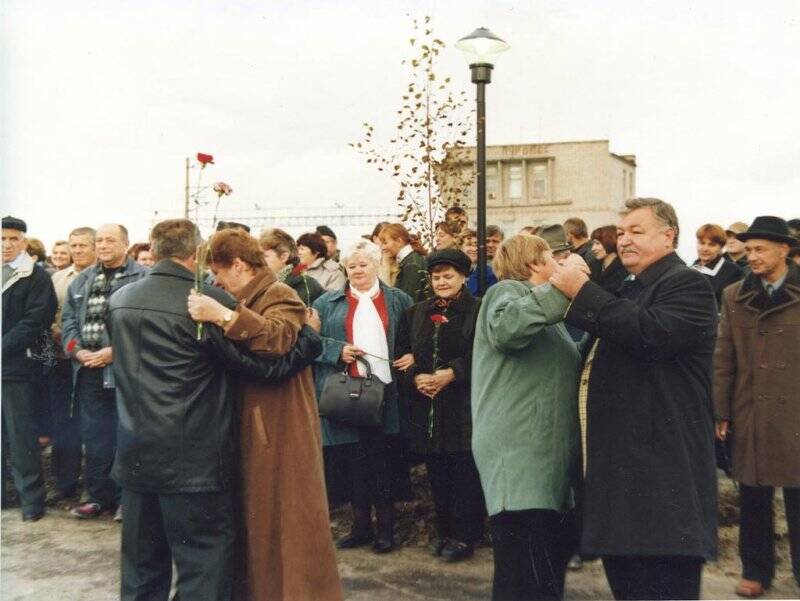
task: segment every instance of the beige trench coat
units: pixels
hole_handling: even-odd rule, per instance
[[[714,360],[714,400],[717,419],[731,421],[733,441],[732,457],[734,478],[745,485],[793,487],[800,486],[800,270],[792,264],[783,285],[769,299],[758,278],[751,273],[742,281],[727,287],[723,293],[722,311]]]
[[[300,601],[340,601],[343,597],[331,535],[322,457],[319,419],[311,367],[277,385],[245,382],[243,386],[240,425],[240,445],[243,515],[246,545],[247,581],[245,598],[251,601]],[[237,319],[226,332],[226,337],[246,344],[255,353],[279,355],[289,352],[306,318],[305,307],[293,289],[277,281],[271,271],[265,270],[241,292]]]

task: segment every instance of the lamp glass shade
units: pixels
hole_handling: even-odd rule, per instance
[[[485,28],[478,28],[467,36],[459,40],[455,45],[464,55],[469,64],[492,64],[495,57],[509,48],[508,44],[489,30]]]

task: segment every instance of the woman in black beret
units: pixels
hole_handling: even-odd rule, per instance
[[[466,288],[465,281],[470,269],[470,259],[460,250],[449,248],[431,253],[425,260],[434,297],[411,306],[405,311],[398,330],[396,366],[403,371],[406,388],[409,392],[410,437],[412,450],[424,456],[435,505],[437,532],[430,545],[431,553],[448,561],[458,561],[472,555],[475,544],[482,534],[485,511],[483,493],[471,450],[472,427],[470,396],[471,359],[474,330],[480,303]]]

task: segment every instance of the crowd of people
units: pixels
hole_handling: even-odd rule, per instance
[[[380,555],[395,551],[396,502],[413,499],[410,470],[424,465],[436,515],[428,550],[444,562],[468,561],[488,528],[494,559],[493,600],[562,599],[566,569],[599,557],[616,599],[698,599],[703,564],[717,556],[717,469],[735,478],[741,493],[740,552],[743,573],[734,591],[749,599],[763,595],[775,576],[773,489],[783,488],[794,576],[800,586],[800,222],[768,216],[727,227],[708,223],[697,229],[697,261],[687,266],[676,254],[680,226],[672,205],[655,198],[629,199],[618,223],[589,230],[581,218],[523,228],[513,236],[490,224],[482,242],[462,207],[449,208],[427,247],[401,223],[382,223],[342,250],[332,229],[323,225],[296,238],[279,228],[266,229],[255,238],[246,224],[222,222],[205,245],[195,224],[180,218],[155,224],[147,241],[133,244],[122,224],[75,228],[48,253],[19,217],[3,217],[2,399],[4,507],[12,478],[25,522],[41,520],[49,503],[71,502],[71,515],[82,520],[108,514],[121,523],[121,599],[168,599],[175,564],[178,594],[185,599],[342,599],[335,551],[367,546]],[[332,541],[329,511],[349,503],[353,525],[346,535]],[[46,496],[41,449],[51,447],[51,494]],[[479,274],[478,244],[484,244],[488,263]],[[207,267],[198,269],[198,246],[206,249]]]

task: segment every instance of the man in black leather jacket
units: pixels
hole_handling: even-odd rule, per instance
[[[197,326],[187,312],[186,299],[194,283],[195,251],[200,235],[192,221],[180,219],[161,222],[151,232],[152,249],[158,262],[145,278],[120,290],[110,301],[110,325],[119,416],[118,449],[112,474],[123,490],[122,574],[121,591],[122,600],[167,600],[170,588],[172,560],[177,566],[179,596],[184,599],[228,600],[231,596],[232,564],[235,536],[232,486],[234,479],[234,413],[236,376],[276,382],[308,366],[322,349],[318,336],[305,327],[291,353],[277,360],[259,357],[229,342],[217,325],[205,324],[198,341]],[[219,288],[205,288],[203,292],[232,308],[237,303]]]

